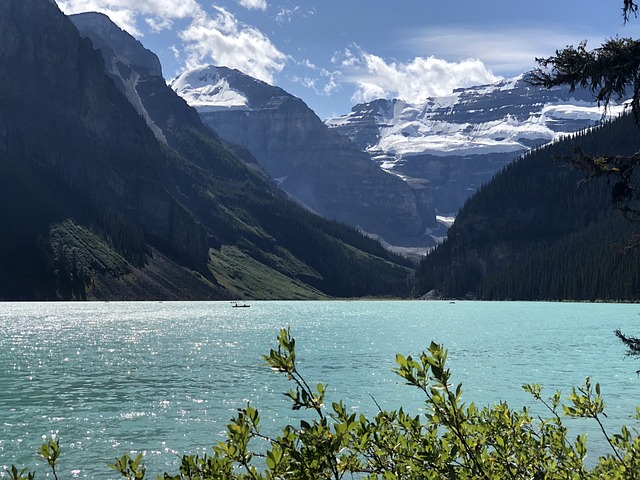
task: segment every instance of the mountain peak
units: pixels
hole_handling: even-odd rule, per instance
[[[391,264],[411,265],[385,252],[379,244],[339,224],[330,223],[291,203],[223,146],[192,109],[169,88],[157,70],[143,68],[138,58],[128,61],[119,49],[137,45],[98,14],[80,18],[98,24],[94,40],[125,40],[110,48],[105,42],[98,52],[90,31],[83,34],[48,0],[1,0],[0,5],[0,170],[0,299],[103,299],[315,298],[333,295],[355,297],[405,292],[407,271]],[[166,133],[167,143],[161,144],[150,130],[148,121],[153,118]],[[136,99],[149,115],[144,119],[132,105]]]
[[[137,89],[141,79],[154,78],[160,78],[164,81],[160,62],[157,56],[127,32],[121,29],[105,14],[94,12],[75,14],[69,17],[82,36],[91,40],[93,47],[101,52],[107,72],[114,81],[116,85],[125,95],[129,101],[144,118],[156,137],[161,141],[166,142],[164,134],[151,118],[141,100]]]
[[[454,214],[471,194],[504,166],[526,151],[597,124],[601,121],[603,111],[593,100],[591,92],[579,88],[574,91],[560,87],[549,89],[533,86],[527,82],[527,73],[513,78],[504,79],[494,83],[457,89],[448,95],[431,97],[420,103],[410,103],[399,100],[379,100],[354,106],[349,114],[324,121],[332,130],[349,138],[362,150],[368,152],[385,170],[405,178],[417,179],[429,184],[433,189],[435,206],[440,212]],[[609,113],[615,115],[622,111],[622,107],[611,108]]]
[[[103,56],[108,57],[104,50],[117,52],[117,61],[127,65],[133,65],[139,69],[145,70],[148,75],[157,76],[162,76],[162,68],[158,57],[127,32],[118,27],[107,15],[97,12],[88,12],[73,15],[69,17],[82,35],[90,38],[95,48],[103,51]]]
[[[222,66],[205,65],[187,70],[170,82],[171,87],[192,106],[198,109],[200,113],[230,110],[251,110],[265,108],[276,108],[286,100],[299,100],[277,86],[273,86],[237,70]]]
[[[249,110],[249,100],[243,93],[231,87],[226,77],[231,74],[237,72],[224,67],[219,67],[211,65],[204,65],[184,72],[170,83],[171,87],[192,106],[201,111],[230,110]]]
[[[172,88],[198,111],[203,121],[223,139],[247,149],[284,191],[311,210],[323,216],[351,225],[396,245],[424,247],[433,245],[433,239],[424,233],[431,227],[437,227],[429,199],[421,189],[412,187],[396,176],[382,171],[367,155],[346,139],[332,132],[302,100],[281,89],[234,70],[222,67],[202,66],[185,72],[171,83]]]

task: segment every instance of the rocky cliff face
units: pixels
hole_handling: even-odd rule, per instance
[[[433,193],[435,208],[440,211],[454,214],[469,196],[504,166],[529,149],[540,146],[566,135],[599,123],[603,111],[594,105],[591,93],[579,90],[572,92],[562,88],[548,90],[530,86],[522,76],[488,85],[456,90],[449,96],[430,98],[421,104],[409,104],[400,100],[379,100],[355,106],[349,114],[327,120],[326,124],[334,131],[352,140],[360,149],[369,153],[386,170],[397,174],[409,181],[425,183]]]
[[[186,72],[171,83],[173,89],[198,110],[202,119],[222,138],[248,149],[283,190],[312,210],[323,216],[358,227],[371,234],[376,234],[393,245],[433,245],[433,239],[427,234],[437,226],[429,192],[423,185],[408,185],[395,175],[383,171],[347,139],[329,130],[303,101],[282,90],[227,68],[210,66]]]
[[[162,69],[159,59],[155,54],[143,47],[143,45],[133,37],[113,23],[105,14],[91,12],[74,15],[69,17],[83,37],[90,39],[95,49],[100,51],[105,61],[105,66],[108,73],[130,102],[143,117],[158,139],[167,142],[161,130],[150,117],[139,96],[136,91],[139,82],[149,77],[162,77]]]

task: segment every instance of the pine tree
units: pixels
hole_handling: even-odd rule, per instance
[[[608,40],[596,49],[588,50],[586,41],[581,42],[577,47],[571,46],[556,51],[556,55],[546,58],[537,58],[540,67],[531,74],[530,83],[548,88],[564,85],[568,86],[573,90],[578,86],[590,90],[599,104],[607,110],[611,102],[629,99],[629,104],[635,119],[636,125],[640,124],[640,39],[624,38],[615,37]],[[566,157],[565,161],[571,166],[585,173],[587,179],[606,177],[611,183],[611,194],[613,206],[634,219],[640,218],[640,187],[635,170],[640,163],[640,151],[627,155],[593,154],[577,149],[574,154]],[[637,3],[632,0],[623,0],[623,17],[625,24],[638,13]]]

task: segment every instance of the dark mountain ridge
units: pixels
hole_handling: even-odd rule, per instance
[[[407,271],[377,244],[344,227],[323,220],[291,204],[237,158],[200,122],[196,113],[167,88],[156,67],[147,67],[145,72],[119,58],[115,65],[120,74],[129,67],[136,82],[117,86],[108,52],[96,51],[90,39],[81,37],[74,25],[49,0],[10,0],[0,3],[0,213],[4,223],[0,233],[0,299],[160,298],[193,299],[242,297],[277,298],[315,298],[327,295],[380,295],[402,292]],[[311,252],[299,246],[306,241],[315,247]],[[140,104],[131,95],[133,85]]]
[[[107,73],[133,106],[145,119],[148,125],[160,140],[166,141],[161,132],[150,117],[142,104],[136,92],[136,86],[139,81],[147,77],[162,77],[162,69],[159,59],[154,53],[143,47],[140,42],[120,29],[104,14],[93,12],[69,16],[83,37],[90,39],[94,48],[102,53]]]

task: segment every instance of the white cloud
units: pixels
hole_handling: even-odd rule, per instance
[[[439,28],[431,28],[427,31],[413,31],[403,36],[405,44],[415,53],[428,52],[440,58],[451,60],[460,60],[468,58],[481,58],[485,65],[495,72],[503,72],[509,75],[520,73],[535,67],[535,58],[553,55],[556,49],[571,44],[576,45],[585,38],[585,33],[558,27],[554,29],[548,26],[536,28],[523,26],[518,28],[508,29],[502,28],[494,30],[453,27]]]
[[[181,52],[180,51],[175,45],[171,45],[169,48],[169,49],[174,57],[177,61],[180,61],[181,56]]]
[[[270,40],[257,29],[240,23],[231,13],[220,7],[215,7],[217,14],[213,16],[205,15],[195,18],[187,28],[179,33],[180,38],[186,43],[187,67],[189,68],[208,63],[239,69],[247,74],[269,83],[273,83],[273,73],[281,71],[285,64],[286,56],[275,47]]]
[[[153,32],[156,33],[169,29],[173,26],[173,20],[164,18],[162,19],[150,18],[146,18],[145,21],[146,23]]]
[[[267,3],[266,0],[237,0],[239,5],[240,5],[245,8],[250,9],[254,9],[261,10],[265,11],[267,7]]]
[[[328,97],[341,89],[341,85],[339,81],[343,74],[338,70],[331,71],[325,68],[320,68],[308,59],[301,61],[294,61],[291,63],[309,71],[309,74],[304,76],[294,75],[290,78],[292,82],[301,85],[315,94],[322,97]]]
[[[495,82],[501,78],[493,74],[480,60],[468,59],[456,62],[452,62],[433,57],[417,57],[405,63],[389,62],[378,56],[360,50],[356,53],[349,49],[342,55],[334,55],[333,61],[343,67],[348,72],[345,78],[346,82],[354,84],[356,88],[351,100],[360,103],[379,98],[399,98],[409,102],[420,102],[431,96],[448,95],[456,88]]]
[[[343,67],[352,67],[360,63],[358,56],[352,53],[351,49],[346,48],[341,52],[335,52],[331,59],[331,63],[338,64]]]
[[[142,20],[152,32],[157,32],[174,27],[174,20],[183,19],[189,24],[177,34],[184,44],[173,48],[174,56],[185,58],[187,68],[210,63],[239,69],[247,74],[268,82],[272,83],[274,73],[281,71],[287,57],[275,47],[268,37],[255,28],[241,23],[228,11],[220,7],[214,7],[211,14],[205,11],[197,0],[135,0],[58,0],[58,4],[64,13],[69,14],[91,11],[98,11],[106,14],[118,25],[136,37],[142,37],[143,33],[137,22]],[[266,9],[266,0],[237,0],[241,5],[247,8]],[[178,48],[183,54],[178,55]]]
[[[325,83],[322,89],[323,95],[328,96],[337,91],[340,90],[340,85],[339,80],[342,76],[341,72],[337,71],[330,71],[326,69],[321,69],[321,76],[325,79]]]
[[[316,89],[316,79],[313,79],[309,77],[301,77],[296,76],[292,77],[292,82],[301,84],[304,87],[315,91]]]
[[[306,9],[298,5],[291,8],[280,7],[280,11],[276,14],[275,19],[278,23],[283,24],[291,23],[295,17],[308,18],[316,14],[316,10],[313,6]]]
[[[301,62],[300,61],[300,65],[312,70],[316,70],[318,67],[307,58]]]
[[[310,70],[318,70],[318,66],[312,62],[309,58],[305,58],[304,60],[297,60],[292,56],[289,57],[290,63],[291,65],[295,65],[302,68]]]
[[[342,88],[340,81],[342,76],[342,72],[338,70],[329,70],[325,68],[321,68],[307,60],[296,62],[291,62],[303,70],[307,70],[308,74],[303,76],[297,75],[290,76],[291,81],[298,84],[311,91],[318,96],[327,98],[338,91]]]
[[[101,12],[107,15],[117,24],[132,35],[138,37],[142,37],[143,33],[138,26],[137,22],[139,17],[143,17],[144,21],[155,31],[170,28],[172,24],[171,20],[187,18],[200,15],[204,13],[197,0],[182,0],[178,3],[173,0],[137,0],[133,2],[129,0],[57,0],[58,5],[65,14],[72,14],[93,11]]]
[[[294,14],[301,8],[297,6],[292,9],[285,8],[281,8],[275,18],[278,23],[284,24],[289,23],[293,20]]]
[[[101,0],[57,0],[57,3],[62,12],[68,15],[94,11],[103,13],[109,16],[112,21],[131,34],[137,37],[141,37],[142,33],[136,25],[136,13],[128,7],[124,8],[115,1]]]

